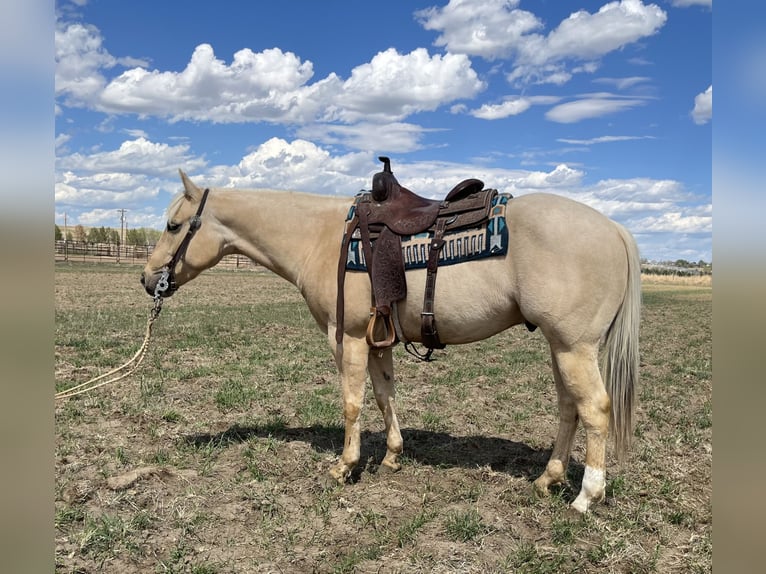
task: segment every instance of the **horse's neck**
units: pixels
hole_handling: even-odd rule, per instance
[[[226,239],[233,252],[245,255],[296,285],[300,284],[303,276],[318,265],[325,268],[329,264],[336,265],[345,216],[353,199],[313,195],[305,193],[252,190],[221,193],[221,203],[218,209],[219,219],[231,236]]]

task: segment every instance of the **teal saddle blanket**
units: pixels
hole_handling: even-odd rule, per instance
[[[490,217],[483,226],[459,229],[445,233],[444,238],[445,243],[440,253],[438,261],[438,266],[451,265],[490,257],[506,255],[508,247],[508,230],[505,215],[507,202],[513,197],[509,194],[498,194],[492,201]],[[427,267],[430,243],[433,236],[432,231],[418,234],[402,237],[402,249],[406,269],[423,269]],[[358,229],[352,234],[345,269],[353,271],[367,271],[359,230]],[[356,204],[350,208],[346,220],[347,224],[354,218]]]

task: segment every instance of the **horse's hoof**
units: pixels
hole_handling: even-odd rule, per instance
[[[384,462],[379,465],[378,472],[380,474],[392,474],[400,471],[403,465],[396,463],[398,464],[392,465]]]
[[[569,519],[574,520],[579,520],[584,518],[588,512],[588,510],[581,510],[572,505],[570,505],[565,512],[565,516]]]
[[[550,496],[550,492],[548,486],[542,483],[538,480],[533,482],[532,488],[534,495],[540,498],[546,498]]]
[[[340,480],[330,473],[323,474],[318,479],[319,486],[324,490],[333,490],[343,485],[345,481]]]

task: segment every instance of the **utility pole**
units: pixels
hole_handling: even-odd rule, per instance
[[[125,208],[116,210],[120,213],[121,218],[120,245],[118,248],[118,263],[119,261],[119,254],[122,249],[124,249],[125,241],[125,235],[124,231],[125,227],[125,212],[127,211]]]
[[[65,261],[68,261],[68,238],[67,219],[67,215],[65,211],[64,216],[64,257]]]

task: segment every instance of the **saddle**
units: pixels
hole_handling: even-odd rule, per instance
[[[348,224],[341,246],[338,270],[338,288],[336,341],[340,345],[343,334],[343,289],[349,246],[352,236],[360,239],[372,288],[373,302],[366,336],[369,346],[378,349],[384,349],[394,345],[401,336],[395,323],[395,303],[407,296],[405,269],[401,243],[402,238],[426,232],[431,236],[426,269],[427,273],[421,324],[422,343],[428,350],[427,354],[413,353],[422,358],[429,358],[433,349],[442,349],[446,346],[439,340],[434,314],[434,300],[439,254],[444,244],[443,236],[446,232],[466,227],[476,227],[487,221],[490,215],[492,200],[497,193],[496,189],[483,189],[483,182],[477,179],[466,179],[455,186],[442,201],[426,199],[401,186],[393,174],[388,157],[380,156],[379,160],[384,164],[383,171],[373,175],[371,191],[357,196],[352,219]],[[382,321],[384,338],[374,338]]]

